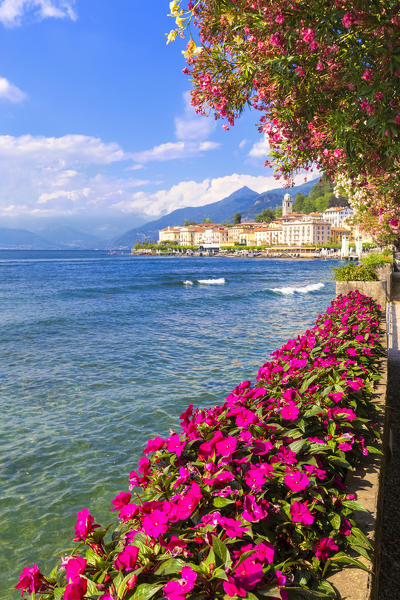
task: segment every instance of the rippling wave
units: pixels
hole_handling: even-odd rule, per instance
[[[307,285],[302,287],[296,287],[286,286],[278,288],[272,288],[268,290],[277,294],[289,295],[293,295],[296,293],[302,294],[306,294],[317,291],[323,288],[325,284],[321,282],[320,283]]]

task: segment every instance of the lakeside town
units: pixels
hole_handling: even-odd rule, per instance
[[[361,233],[354,221],[354,210],[348,206],[332,206],[320,212],[303,213],[294,211],[292,198],[288,192],[283,198],[281,210],[276,210],[272,219],[268,222],[259,220],[242,222],[240,214],[235,215],[234,224],[224,224],[212,223],[207,219],[202,223],[186,223],[181,226],[169,226],[159,230],[158,243],[147,243],[137,244],[132,250],[132,254],[138,254],[193,253],[212,255],[223,253],[246,253],[250,251],[258,251],[265,255],[312,256],[326,255],[328,249],[330,254],[337,254],[341,247],[341,254],[349,255],[351,246],[357,246],[358,250],[364,245],[372,244],[373,240],[367,235]],[[277,211],[282,216],[276,216]]]

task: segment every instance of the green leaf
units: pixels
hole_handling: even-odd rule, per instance
[[[213,573],[213,576],[219,579],[223,580],[228,581],[228,577],[224,569],[220,568]]]
[[[370,549],[372,548],[372,546],[370,542],[366,536],[359,528],[355,527],[353,527],[351,531],[351,533],[348,537],[348,540],[354,540],[354,544]]]
[[[65,587],[59,588],[57,587],[54,591],[54,600],[62,600],[64,596],[65,590],[66,589]]]
[[[131,600],[148,600],[151,598],[162,588],[164,584],[159,585],[147,584],[140,584],[137,588]]]
[[[343,506],[344,506],[353,510],[364,512],[368,512],[368,510],[364,508],[361,504],[354,500],[346,500],[342,502]]]
[[[346,555],[343,553],[337,553],[337,554],[333,556],[330,558],[330,562],[336,564],[349,564],[368,572],[372,572],[366,566],[361,562],[351,557]]]
[[[306,443],[308,441],[304,439],[300,439],[302,440],[297,440],[288,445],[290,446],[289,447],[293,452],[298,453]]]
[[[161,565],[155,572],[156,575],[165,575],[179,573],[186,564],[182,559],[171,558],[162,563]]]
[[[212,546],[216,557],[223,566],[230,566],[232,562],[228,549],[225,543],[221,541],[217,536],[213,536],[213,542]]]
[[[336,513],[337,514],[333,514],[333,516],[329,517],[329,520],[334,530],[339,530],[341,523],[341,519],[340,515]]]
[[[87,594],[88,596],[99,595],[102,593],[98,591],[96,584],[92,581],[88,579],[87,580]],[[132,576],[132,573],[129,575]]]
[[[234,501],[230,499],[221,497],[215,497],[213,501],[213,505],[217,508],[222,508],[228,505],[233,503]]]
[[[346,459],[338,457],[339,456],[329,456],[328,458],[328,462],[334,466],[343,467],[341,468],[351,469],[351,465],[350,464]]]
[[[377,448],[376,448],[372,446],[366,446],[366,448],[370,454],[376,454],[383,455],[383,452]]]

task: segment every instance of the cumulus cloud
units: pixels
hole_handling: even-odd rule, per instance
[[[153,218],[166,214],[176,209],[191,206],[200,206],[220,200],[242,187],[246,186],[259,193],[272,189],[281,187],[273,176],[256,176],[235,173],[228,176],[204,180],[200,182],[190,181],[182,181],[168,189],[161,190],[148,194],[143,191],[139,191],[133,194],[131,198],[115,202],[114,207],[124,212],[140,211]],[[299,174],[295,179],[295,184],[304,183],[304,174]]]
[[[76,14],[73,8],[76,0],[2,0],[0,3],[0,22],[6,26],[11,27],[20,25],[25,18],[32,18],[38,20],[42,20],[48,18],[58,18],[76,20]]]
[[[153,161],[169,161],[196,155],[200,153],[216,149],[220,147],[219,143],[206,140],[215,129],[215,120],[197,115],[196,115],[193,108],[190,104],[190,92],[183,93],[184,109],[183,114],[175,118],[175,136],[177,141],[164,143],[147,150],[133,154],[133,158],[140,163],[145,163]]]
[[[206,141],[202,142],[196,141],[178,141],[176,142],[169,142],[158,145],[149,150],[132,154],[133,159],[141,163],[145,163],[153,161],[161,162],[166,161],[184,158],[198,154],[202,152],[213,150],[218,148],[220,144],[216,142]]]
[[[264,138],[253,144],[253,145],[248,154],[249,157],[254,158],[263,158],[265,159],[267,155],[270,148],[269,145],[267,137],[264,137]]]
[[[120,166],[125,161],[132,159],[117,143],[107,143],[98,138],[80,135],[68,135],[60,137],[38,137],[27,135],[18,137],[8,136],[0,136],[0,178],[2,182],[0,189],[0,215],[17,217],[30,215],[41,216],[76,214],[88,211],[93,213],[105,211],[116,202],[129,199],[138,187],[147,185],[147,180],[130,177],[119,177],[108,174],[109,167],[116,165]]]
[[[0,100],[6,100],[13,103],[20,103],[26,99],[26,94],[22,91],[16,86],[3,77],[0,77]]]

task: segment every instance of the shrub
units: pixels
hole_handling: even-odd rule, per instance
[[[338,267],[333,267],[335,280],[338,281],[377,281],[378,277],[375,271],[375,269],[369,266],[354,264],[356,263],[347,263],[349,264],[342,265]]]
[[[255,385],[245,380],[231,392],[222,406],[200,410],[191,405],[181,416],[181,431],[148,441],[137,470],[130,473],[130,492],[121,492],[112,500],[113,510],[119,512],[119,519],[113,530],[100,527],[86,508],[78,513],[74,539],[79,544],[47,578],[35,566],[25,568],[16,587],[39,596],[44,600],[79,600],[86,598],[109,600],[187,599],[258,598],[287,599],[300,590],[313,590],[313,597],[336,597],[336,592],[326,579],[330,571],[346,563],[366,568],[354,557],[354,553],[367,556],[371,545],[353,519],[353,511],[362,509],[346,491],[343,478],[360,456],[376,451],[372,444],[377,437],[374,425],[375,408],[372,402],[373,383],[379,378],[379,358],[384,354],[380,343],[379,310],[372,300],[352,291],[348,296],[339,296],[311,329],[272,354],[272,358],[260,368]]]
[[[381,267],[393,264],[393,259],[392,255],[386,255],[383,253],[369,253],[361,259],[361,264],[368,268],[371,268],[375,270],[380,267]]]

